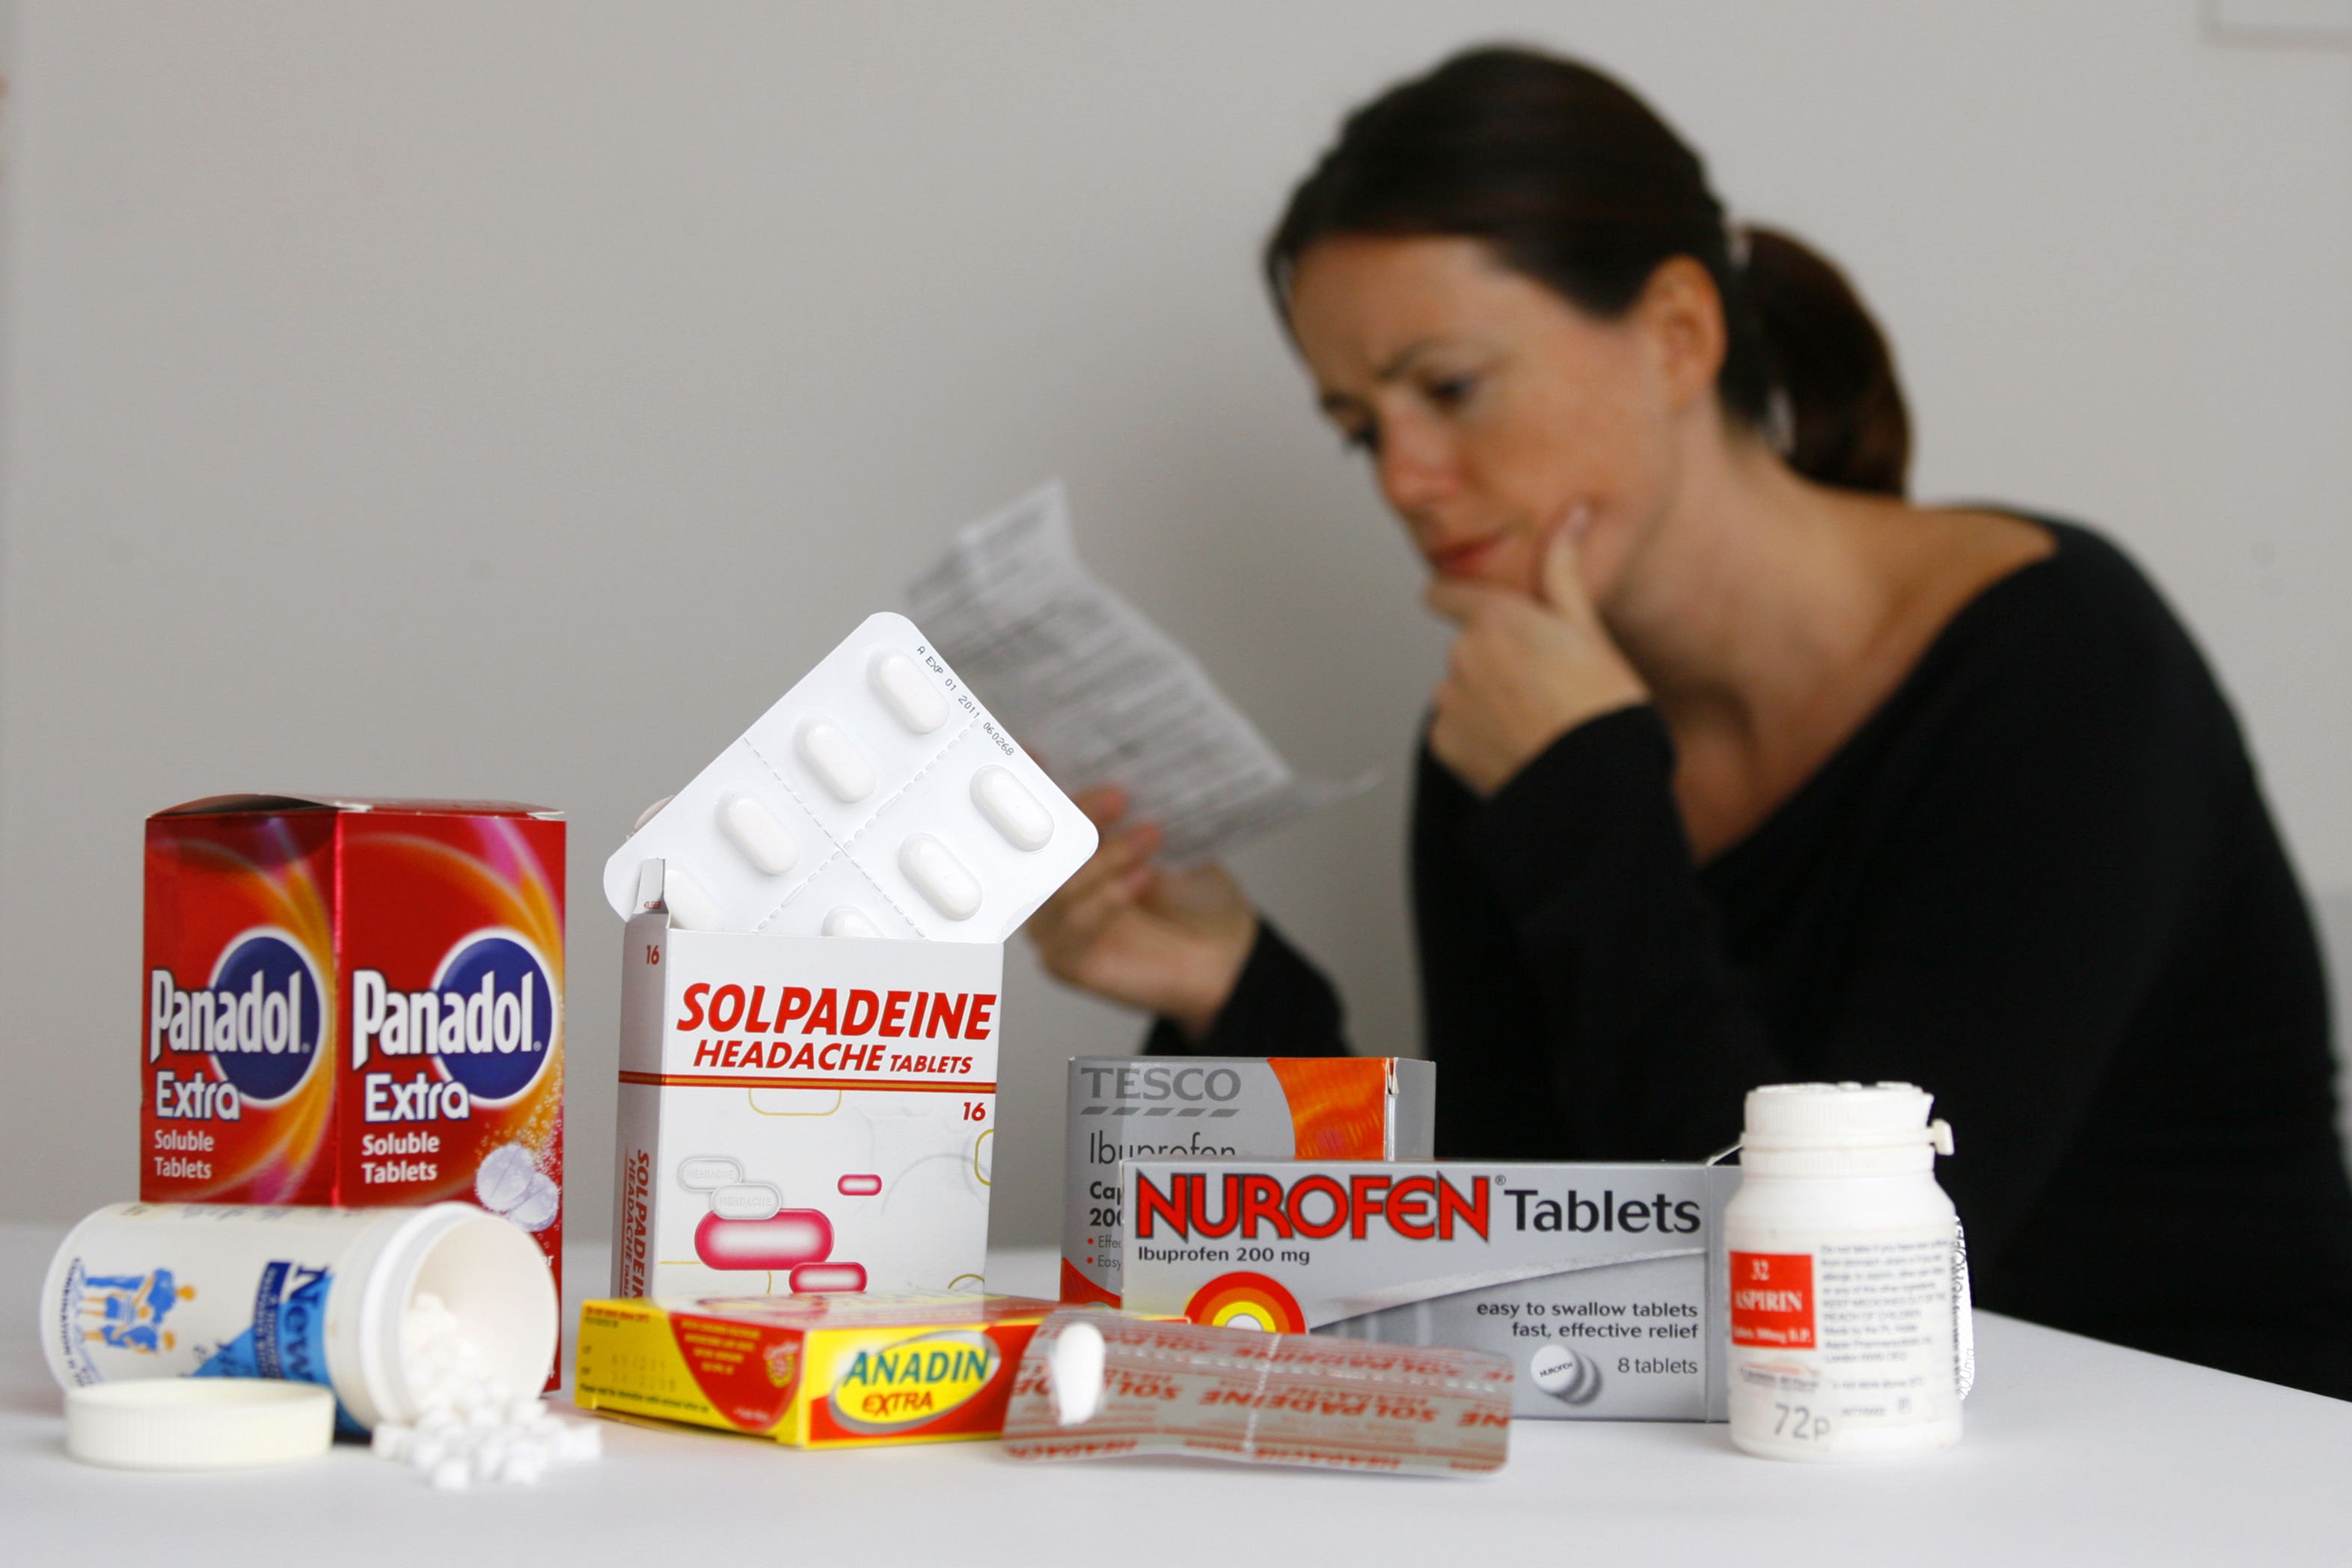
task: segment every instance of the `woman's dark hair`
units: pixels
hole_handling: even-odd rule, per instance
[[[1706,268],[1724,300],[1728,346],[1717,385],[1727,412],[1771,441],[1795,470],[1823,483],[1901,496],[1909,456],[1909,420],[1886,342],[1836,267],[1787,234],[1749,227],[1732,237],[1698,155],[1630,89],[1590,66],[1522,48],[1486,47],[1455,56],[1426,75],[1400,84],[1349,115],[1335,143],[1297,188],[1264,252],[1267,280],[1281,309],[1297,260],[1318,240],[1341,236],[1460,236],[1484,240],[1505,265],[1547,285],[1585,311],[1608,320],[1628,310],[1664,259],[1688,255]]]

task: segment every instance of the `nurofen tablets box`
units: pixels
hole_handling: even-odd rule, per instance
[[[1040,1300],[960,1293],[879,1292],[870,1294],[590,1301],[583,1310],[574,1396],[583,1407],[688,1423],[813,1448],[992,1437],[1000,1434],[1015,1372],[1037,1324],[1060,1307]]]
[[[1688,1164],[1507,1163],[1215,1163],[1130,1161],[1125,1168],[1126,1310],[1182,1314],[1192,1321],[1495,1352],[1515,1362],[1514,1415],[1524,1417],[1721,1420],[1727,1417],[1724,1334],[1727,1281],[1721,1214],[1741,1178],[1737,1167]]]
[[[1129,1158],[1424,1160],[1433,1151],[1435,1067],[1421,1059],[1369,1058],[1072,1058],[1066,1100],[1061,1298],[1067,1302],[1120,1304],[1120,1163]]]
[[[613,1292],[619,1297],[748,1296],[813,1290],[974,1290],[982,1283],[992,1173],[1003,946],[993,943],[694,931],[677,925],[661,904],[662,862],[650,862],[641,881],[646,909],[625,926]]]
[[[498,1212],[532,1234],[561,1279],[563,1149],[564,823],[555,811],[516,804],[247,795],[203,799],[154,814],[146,824],[140,1198],[144,1202],[374,1207],[464,1201]]]

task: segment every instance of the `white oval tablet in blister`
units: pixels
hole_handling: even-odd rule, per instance
[[[725,1219],[746,1220],[763,1220],[772,1217],[782,1207],[781,1191],[772,1184],[756,1182],[733,1184],[714,1191],[711,1197],[711,1212]]]
[[[823,923],[822,931],[826,937],[884,938],[887,934],[862,910],[854,906],[843,905],[829,911]]]
[[[816,773],[828,791],[844,803],[856,803],[873,792],[877,780],[875,766],[847,733],[833,723],[817,720],[803,726],[796,738],[796,746],[803,762]]]
[[[982,889],[977,880],[941,842],[928,834],[912,835],[902,843],[899,857],[900,869],[935,909],[951,920],[966,920],[980,909]]]
[[[719,806],[719,818],[721,830],[756,868],[772,877],[790,870],[799,858],[799,844],[761,801],[746,793],[728,796]]]
[[[883,702],[912,732],[928,735],[940,728],[948,719],[948,703],[909,657],[898,651],[885,651],[876,658],[869,669],[869,681]]]
[[[734,1158],[723,1156],[696,1156],[683,1160],[678,1168],[678,1181],[689,1189],[704,1191],[740,1183],[744,1175],[740,1164]]]
[[[1100,1331],[1093,1325],[1080,1321],[1063,1326],[1046,1358],[1047,1382],[1060,1426],[1085,1425],[1100,1410],[1106,1378],[1107,1347]]]
[[[703,889],[697,880],[674,861],[665,865],[663,899],[673,924],[690,930],[714,931],[722,929],[722,918],[717,905]]]
[[[1006,840],[1025,852],[1042,848],[1052,837],[1055,825],[1050,812],[1006,768],[992,765],[981,769],[971,779],[971,794],[976,806]]]

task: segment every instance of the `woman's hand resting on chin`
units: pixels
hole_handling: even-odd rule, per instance
[[[1047,971],[1068,984],[1171,1018],[1195,1038],[1203,1037],[1233,991],[1256,937],[1257,918],[1234,879],[1219,864],[1206,863],[1179,870],[1159,866],[1151,858],[1162,843],[1160,829],[1150,823],[1118,828],[1129,805],[1124,791],[1107,785],[1079,793],[1074,801],[1103,832],[1098,850],[1030,919],[1025,927]]]
[[[1446,677],[1435,689],[1429,742],[1434,756],[1476,795],[1489,797],[1561,735],[1594,717],[1648,700],[1647,689],[1602,626],[1584,585],[1578,560],[1580,518],[1574,517],[1553,531],[1545,543],[1534,597],[1486,584],[1440,579],[1426,593],[1428,606],[1461,628],[1448,656]]]

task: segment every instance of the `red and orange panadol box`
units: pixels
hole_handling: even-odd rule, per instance
[[[1061,1293],[1064,1302],[1120,1304],[1122,1161],[1139,1159],[1412,1160],[1431,1158],[1433,1140],[1434,1065],[1423,1060],[1379,1058],[1071,1058],[1067,1087]]]
[[[1036,1325],[1061,1307],[1031,1298],[933,1292],[840,1292],[726,1298],[593,1300],[583,1309],[576,1366],[575,1398],[583,1407],[688,1423],[813,1448],[999,1436],[1016,1369]]]
[[[157,813],[146,824],[140,1198],[146,1202],[367,1206],[473,1202],[533,1232],[554,1271],[562,1259],[564,824],[557,811],[502,803],[236,795],[200,800]]]

